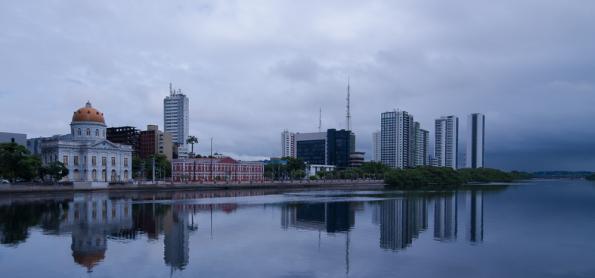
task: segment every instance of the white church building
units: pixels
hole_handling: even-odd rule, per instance
[[[56,161],[61,161],[69,170],[69,175],[62,180],[74,182],[75,186],[82,186],[105,187],[110,182],[126,182],[131,180],[132,154],[132,147],[111,142],[106,139],[106,126],[103,113],[92,107],[91,103],[87,102],[86,106],[75,111],[72,118],[70,135],[54,137],[42,143],[42,161],[44,165]]]

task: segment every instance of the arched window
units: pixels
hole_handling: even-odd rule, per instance
[[[81,136],[82,135],[81,130],[82,129],[78,128],[78,135]]]
[[[89,128],[87,128],[86,131],[86,135],[89,136],[91,135],[91,132]]]
[[[98,137],[99,137],[99,131],[100,130],[96,129],[95,136]]]

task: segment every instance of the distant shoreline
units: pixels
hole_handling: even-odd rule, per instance
[[[105,188],[75,188],[71,185],[14,185],[0,186],[0,195],[9,194],[28,194],[51,193],[73,193],[96,192],[155,191],[190,191],[226,190],[259,189],[380,189],[384,188],[385,183],[381,180],[336,180],[327,182],[314,181],[302,181],[266,183],[240,183],[194,184],[154,184],[132,185],[112,185]]]

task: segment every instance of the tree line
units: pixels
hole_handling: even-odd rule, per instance
[[[0,143],[0,177],[8,180],[12,183],[23,181],[30,181],[55,182],[60,180],[69,174],[68,170],[62,162],[56,161],[50,163],[46,165],[42,165],[42,160],[38,157],[30,154],[26,147],[15,143]]]

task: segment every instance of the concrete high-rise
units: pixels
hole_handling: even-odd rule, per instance
[[[168,160],[172,162],[173,156],[172,152],[173,148],[172,137],[169,133],[165,132],[159,131],[157,125],[148,125],[146,131],[140,131],[139,136],[139,156],[144,159],[152,156],[153,155],[160,154],[165,155]]]
[[[381,162],[381,131],[377,131],[372,134],[373,151],[373,161],[377,162]]]
[[[296,146],[295,133],[284,130],[281,134],[281,157],[290,157],[295,158],[296,156]]]
[[[390,111],[381,114],[381,162],[386,165],[393,168],[405,168],[414,166],[413,156],[414,148],[414,137],[412,133],[414,128],[413,116],[405,111]]]
[[[458,117],[454,116],[444,116],[435,120],[435,157],[438,167],[449,167],[457,170],[458,148],[458,136],[459,124]]]
[[[164,99],[164,132],[171,134],[174,145],[175,144],[180,148],[178,153],[187,154],[186,141],[189,135],[189,100],[187,96],[181,93],[180,89],[174,90],[170,82],[170,95]]]
[[[468,116],[468,128],[466,142],[467,146],[466,151],[466,168],[484,168],[484,154],[485,132],[485,115],[479,113],[475,113]]]
[[[421,129],[419,122],[415,122],[414,126],[415,134],[414,162],[414,166],[429,166],[429,153],[428,155],[429,147],[429,133],[427,130]]]

